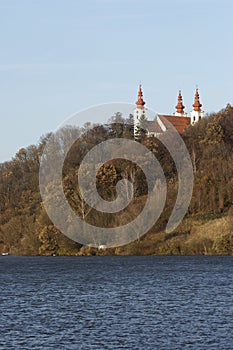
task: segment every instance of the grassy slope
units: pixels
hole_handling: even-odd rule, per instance
[[[151,232],[147,234],[138,241],[133,242],[125,246],[107,250],[105,251],[100,251],[83,247],[82,254],[87,255],[95,254],[100,255],[107,255],[111,254],[122,255],[213,255],[233,255],[233,215],[226,215],[218,218],[202,217],[200,216],[185,218],[176,231],[168,234],[163,231],[155,232]]]

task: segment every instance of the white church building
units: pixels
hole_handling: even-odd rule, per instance
[[[134,111],[134,135],[136,138],[137,131],[141,124],[141,120],[145,120],[145,127],[149,136],[157,136],[162,133],[166,131],[170,122],[180,134],[188,125],[192,125],[196,123],[204,117],[204,113],[201,108],[203,106],[200,102],[198,88],[196,89],[193,106],[193,110],[191,112],[189,117],[185,111],[184,112],[185,107],[183,104],[183,100],[182,95],[180,90],[178,96],[178,101],[176,107],[176,111],[174,115],[170,115],[158,114],[156,120],[152,121],[147,120],[147,109],[145,106],[145,102],[143,99],[143,94],[141,85],[139,85],[138,95],[138,99],[136,103],[136,107]],[[165,122],[168,121],[169,123]]]

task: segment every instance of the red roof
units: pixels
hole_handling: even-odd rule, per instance
[[[169,124],[170,122],[180,134],[185,129],[189,124],[190,126],[190,117],[184,117],[168,115],[159,115],[160,120],[164,123],[167,128],[169,128]],[[166,123],[167,120],[169,123]]]

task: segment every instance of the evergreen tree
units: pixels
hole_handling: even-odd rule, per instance
[[[136,126],[135,139],[140,142],[142,142],[146,139],[147,133],[147,128],[146,124],[147,120],[146,116],[143,114],[142,114],[139,121],[139,125]]]

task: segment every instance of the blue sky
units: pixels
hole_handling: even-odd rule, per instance
[[[187,113],[191,110],[196,85],[198,85],[203,109],[207,112],[217,111],[225,106],[228,102],[232,104],[233,80],[233,44],[233,0],[143,0],[19,0],[0,0],[0,151],[0,162],[10,160],[19,148],[37,143],[41,135],[53,130],[69,115],[92,105],[109,102],[135,102],[139,81],[143,84],[144,96],[148,107],[162,113],[173,113],[177,98],[178,90],[181,88]]]

